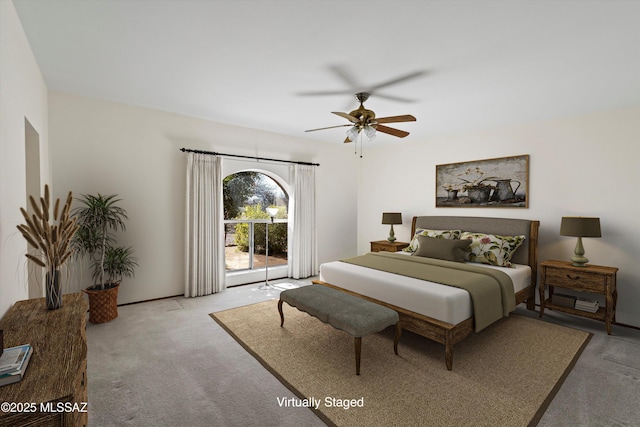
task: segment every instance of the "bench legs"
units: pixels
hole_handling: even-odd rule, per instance
[[[354,337],[355,356],[356,370],[356,375],[360,375],[361,348],[362,342],[362,337]],[[398,356],[398,345],[402,331],[401,321],[395,324],[394,352]],[[283,327],[284,321],[284,316],[282,307],[283,305],[283,300],[279,300],[277,305],[280,316],[281,322],[280,326]]]
[[[398,344],[401,336],[402,330],[401,322],[397,322],[395,326],[396,332],[395,330],[394,347],[394,351],[397,356],[398,354]]]
[[[279,300],[278,303],[278,310],[280,315],[281,321],[281,325],[279,326],[283,327],[284,319],[283,311],[282,308],[283,300]]]
[[[362,337],[354,337],[355,351],[356,375],[360,375],[360,367],[361,351],[361,347]],[[395,326],[394,351],[397,356],[398,354],[398,345],[401,335],[402,331],[402,327],[399,321]]]

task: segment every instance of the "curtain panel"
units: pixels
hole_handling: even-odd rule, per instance
[[[225,289],[225,268],[222,181],[222,157],[205,154],[187,153],[186,199],[186,237],[185,254],[186,266],[185,297],[197,297],[219,292]]]
[[[288,258],[288,276],[297,279],[310,277],[319,273],[317,250],[316,220],[315,173],[315,166],[295,164],[290,166],[290,184],[291,192],[289,200],[288,242],[289,249]]]

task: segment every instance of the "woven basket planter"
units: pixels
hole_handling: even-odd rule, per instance
[[[89,296],[89,321],[92,323],[105,323],[117,318],[118,314],[117,309],[117,300],[119,285],[117,283],[114,287],[102,289],[91,289],[94,287],[90,287],[83,291]]]

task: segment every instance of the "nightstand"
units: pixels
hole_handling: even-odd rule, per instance
[[[410,244],[406,242],[400,242],[396,241],[394,242],[390,242],[387,240],[382,240],[380,241],[374,241],[370,242],[371,246],[371,252],[378,252],[382,251],[391,252],[395,252],[399,251],[403,249]]]
[[[615,321],[615,311],[617,299],[616,280],[616,273],[618,268],[588,264],[583,267],[573,266],[571,262],[549,260],[541,263],[541,279],[539,287],[540,305],[540,317],[542,317],[545,307],[555,310],[598,320],[605,322],[607,333],[611,335],[611,323]],[[600,308],[594,313],[554,304],[551,301],[555,286],[576,291],[605,295],[605,306]],[[549,297],[545,299],[545,287],[549,290]]]

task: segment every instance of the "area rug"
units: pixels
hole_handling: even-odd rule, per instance
[[[591,334],[519,315],[512,315],[469,337],[454,347],[453,371],[446,370],[443,345],[406,331],[402,335],[397,356],[393,350],[393,328],[362,338],[361,375],[355,376],[354,338],[284,303],[283,307],[285,322],[282,328],[275,300],[214,313],[210,315],[249,352],[299,398],[273,397],[273,404],[284,407],[309,406],[327,425],[346,426],[376,425],[384,426],[533,426],[537,423],[588,342]]]

